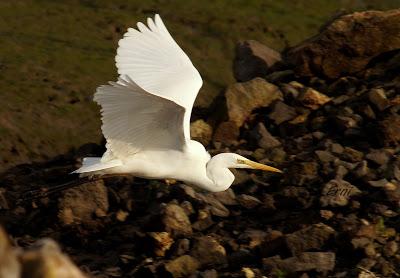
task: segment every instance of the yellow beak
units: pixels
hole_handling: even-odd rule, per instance
[[[281,173],[283,173],[282,171],[276,168],[266,165],[249,160],[242,160],[238,159],[238,163],[243,164],[245,164],[251,167],[252,169],[256,169],[266,171]]]

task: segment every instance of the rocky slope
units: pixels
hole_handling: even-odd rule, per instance
[[[128,178],[110,178],[59,191],[56,185],[76,179],[67,174],[79,165],[79,157],[102,154],[102,146],[86,145],[77,152],[68,154],[46,163],[18,166],[3,174],[0,185],[0,219],[10,235],[14,248],[0,234],[0,255],[11,260],[12,264],[0,264],[0,273],[15,273],[14,277],[29,277],[30,269],[42,272],[36,277],[49,277],[54,269],[46,254],[53,251],[72,274],[67,277],[211,277],[400,277],[400,233],[400,79],[397,73],[400,69],[400,9],[386,12],[363,12],[339,17],[325,26],[318,35],[281,54],[255,41],[241,42],[238,46],[234,66],[235,76],[239,82],[228,87],[215,112],[192,123],[192,135],[208,146],[211,154],[231,151],[283,169],[283,175],[242,171],[235,171],[236,179],[231,189],[220,193],[197,192],[187,185]],[[76,270],[53,242],[39,248],[33,243],[44,236],[57,240],[81,271]]]

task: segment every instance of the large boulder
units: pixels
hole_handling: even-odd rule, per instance
[[[267,107],[277,100],[282,100],[283,98],[282,94],[278,87],[270,83],[263,79],[258,77],[250,81],[242,83],[237,83],[229,86],[225,93],[228,120],[219,125],[214,135],[214,141],[228,143],[234,139],[239,135],[239,129],[250,116],[253,110],[258,108]]]
[[[323,28],[319,34],[291,49],[285,55],[286,60],[293,65],[296,72],[299,76],[311,77],[315,75],[333,79],[347,75],[353,75],[365,69],[368,64],[375,58],[384,53],[400,48],[400,9],[386,11],[371,11],[359,12],[339,17]]]

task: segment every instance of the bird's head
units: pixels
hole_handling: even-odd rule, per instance
[[[270,166],[256,162],[253,161],[236,154],[233,154],[236,156],[233,167],[229,167],[232,168],[238,168],[253,169],[272,172],[282,173],[282,171],[278,169],[271,166]]]

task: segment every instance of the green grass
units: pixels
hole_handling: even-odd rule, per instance
[[[96,87],[116,78],[116,72],[113,60],[118,41],[127,27],[134,26],[136,22],[159,12],[173,36],[191,58],[202,75],[205,82],[197,101],[197,106],[206,107],[219,92],[234,81],[231,71],[235,45],[238,40],[255,39],[279,50],[295,44],[316,33],[321,25],[334,13],[340,9],[361,10],[368,8],[384,9],[400,7],[399,0],[378,1],[322,0],[295,1],[255,0],[178,1],[156,0],[147,1],[125,0],[90,0],[20,0],[10,1],[2,0],[0,4],[0,73],[0,132],[0,159],[4,159],[0,167],[28,159],[39,159],[44,154],[53,155],[88,142],[99,142],[101,137],[98,107],[90,100]],[[17,149],[19,155],[8,155],[13,147]]]

